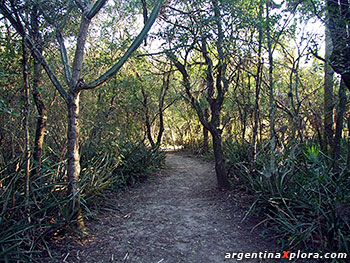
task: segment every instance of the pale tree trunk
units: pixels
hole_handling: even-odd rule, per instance
[[[326,24],[326,29],[325,36],[326,34],[325,49],[325,57],[326,63],[325,61],[324,92],[324,140],[325,142],[324,147],[325,147],[324,151],[327,152],[331,149],[333,142],[333,133],[334,135],[333,126],[333,107],[334,109],[333,100],[333,80],[334,72],[332,68],[329,63],[330,63],[330,59],[333,49],[332,40],[329,33],[328,24]]]
[[[67,104],[68,110],[68,127],[67,158],[68,164],[67,168],[68,186],[68,193],[72,199],[71,204],[71,213],[74,215],[73,218],[77,218],[77,223],[78,229],[83,230],[84,228],[84,222],[82,219],[82,213],[80,205],[80,191],[79,187],[80,165],[79,142],[79,98],[80,92],[75,93],[71,92],[69,96]]]

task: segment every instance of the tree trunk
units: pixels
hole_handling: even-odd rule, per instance
[[[224,155],[222,147],[222,143],[221,132],[217,130],[215,131],[211,131],[211,133],[213,141],[213,148],[215,159],[215,169],[217,178],[218,186],[219,189],[228,189],[230,188],[230,184],[228,180],[227,174],[225,166],[225,162]]]
[[[350,171],[350,117],[348,117],[347,120],[348,135],[347,142],[347,170]]]
[[[34,60],[34,68],[33,91],[33,98],[38,112],[38,116],[36,125],[35,138],[33,155],[34,165],[33,169],[32,174],[36,174],[40,173],[44,138],[47,124],[47,110],[42,99],[41,93],[40,93],[39,89],[41,77],[41,69],[40,65],[37,60]]]
[[[209,132],[207,128],[203,125],[202,124],[203,128],[202,127],[203,131],[203,143],[202,150],[203,154],[204,154],[208,153],[209,149]],[[204,112],[204,116],[207,120],[209,118],[209,114],[208,109],[205,109]]]
[[[273,71],[273,59],[272,40],[269,23],[267,23],[267,27],[266,29],[268,49],[269,69],[269,84],[270,88],[269,91],[270,117],[269,115],[270,121],[270,172],[274,174],[275,168],[275,139],[276,141],[275,134],[275,109],[274,92]],[[270,19],[269,14],[269,2],[266,2],[266,18],[267,22]]]
[[[77,219],[77,228],[81,230],[85,229],[84,224],[82,217],[82,213],[80,205],[80,192],[79,185],[80,165],[79,142],[79,98],[80,92],[75,93],[75,95],[72,91],[69,95],[67,104],[68,108],[68,129],[67,156],[68,164],[67,168],[68,186],[68,193],[71,200],[71,208],[72,218]]]
[[[164,130],[164,121],[163,112],[163,108],[162,106],[159,110],[159,127],[157,139],[156,143],[156,147],[157,149],[161,146],[162,138],[165,128]]]
[[[167,92],[170,86],[170,78],[171,74],[172,73],[168,72],[163,75],[163,81],[161,89],[159,95],[158,102],[159,122],[159,127],[157,139],[156,144],[156,148],[158,148],[161,146],[162,138],[165,129],[164,126],[164,115],[163,113],[165,109],[164,108],[164,103]]]
[[[259,29],[258,56],[258,63],[256,77],[255,82],[255,95],[254,116],[253,129],[252,138],[251,161],[251,171],[255,170],[256,164],[257,141],[259,121],[259,105],[260,93],[262,77],[263,62],[262,53],[263,30],[263,11],[264,7],[262,2],[260,3],[259,4]]]
[[[29,212],[30,186],[30,146],[29,121],[30,111],[29,84],[28,61],[28,56],[27,49],[23,41],[22,47],[23,53],[23,59],[22,64],[23,68],[24,94],[23,98],[24,100],[24,121],[23,126],[24,124],[25,142],[25,188],[26,208],[29,217]],[[29,221],[31,219],[28,217]]]
[[[151,127],[152,129],[152,124],[150,120],[148,105],[148,99],[147,95],[143,86],[141,87],[141,91],[143,98],[143,104],[145,115],[145,120],[146,132],[148,140],[151,145],[151,146],[153,150],[156,146],[152,136],[152,132]],[[141,81],[142,81],[141,77],[137,74],[140,80]]]
[[[32,55],[34,59],[33,74],[33,84],[32,88],[33,98],[36,108],[38,112],[38,116],[36,126],[34,148],[33,154],[34,166],[32,171],[32,175],[40,173],[41,167],[41,163],[43,147],[44,137],[47,124],[47,110],[43,101],[41,93],[39,89],[42,76],[42,68],[39,62],[34,53]],[[40,37],[38,17],[38,10],[36,4],[31,11],[31,22],[32,30],[31,35],[35,42],[39,43],[38,51],[42,54],[41,40]]]
[[[334,72],[332,68],[329,63],[332,52],[333,47],[331,38],[329,32],[328,26],[326,23],[326,32],[325,57],[326,61],[325,65],[324,90],[324,142],[325,140],[324,148],[324,152],[328,152],[332,146],[333,140],[333,78]]]
[[[348,89],[350,90],[350,72],[349,74],[350,64],[349,60],[350,52],[350,48],[348,34],[349,36],[349,19],[350,15],[349,2],[348,0],[334,1],[336,0],[326,0],[327,8],[327,27],[329,31],[329,34],[332,40],[333,48],[332,52],[330,56],[330,63],[334,71],[341,75],[342,80]]]
[[[346,106],[346,92],[345,94],[346,87],[345,83],[342,78],[339,89],[339,103],[337,111],[336,122],[336,127],[334,140],[333,149],[333,159],[334,163],[333,168],[334,166],[334,171],[337,173],[339,169],[339,162],[341,150],[341,142],[343,126],[343,122],[344,114]]]
[[[209,147],[209,133],[207,128],[202,125],[203,127],[202,126],[203,132],[203,140],[202,153],[204,154],[208,153]]]

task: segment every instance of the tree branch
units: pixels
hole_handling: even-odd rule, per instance
[[[143,40],[144,40],[148,33],[148,32],[155,21],[158,15],[162,5],[163,0],[158,0],[147,22],[140,33],[136,38],[132,44],[120,60],[105,73],[101,76],[95,80],[90,83],[83,86],[82,89],[92,89],[97,87],[105,82],[111,78],[115,73],[119,71],[119,70],[131,55],[141,44]]]
[[[29,36],[25,35],[25,42],[29,49],[30,49],[32,53],[35,57],[40,63],[43,67],[52,83],[53,83],[55,87],[65,101],[67,101],[68,97],[67,93],[66,92],[54,73],[53,71],[47,63],[45,59],[43,57],[40,52],[35,46],[33,42]]]
[[[175,67],[179,70],[182,75],[183,79],[183,85],[185,88],[186,93],[192,105],[196,111],[200,120],[204,127],[208,129],[209,130],[213,130],[212,127],[206,118],[202,109],[199,102],[196,99],[191,92],[191,86],[188,73],[184,65],[177,59],[173,53],[168,52],[167,55],[170,60],[174,63]]]
[[[72,80],[72,77],[69,64],[67,53],[63,38],[60,31],[57,28],[56,36],[60,46],[60,50],[62,62],[64,66],[64,73],[66,81],[69,87]]]
[[[97,14],[107,1],[108,0],[98,0],[91,8],[86,15],[86,17],[90,20]]]

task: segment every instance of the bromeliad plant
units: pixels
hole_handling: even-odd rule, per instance
[[[254,193],[255,199],[246,216],[254,212],[260,213],[266,218],[262,221],[269,225],[277,235],[282,246],[289,249],[300,247],[315,250],[350,253],[350,227],[349,223],[350,217],[350,180],[345,174],[345,168],[342,173],[333,174],[329,164],[317,145],[305,147],[300,145],[296,152],[294,163],[288,160],[288,150],[272,175],[264,172],[264,167],[268,167],[268,157],[260,156],[259,164],[265,164],[254,174],[241,174],[247,186]]]
[[[30,201],[26,200],[24,192],[25,179],[23,177],[23,170],[20,168],[24,158],[18,158],[4,167],[0,167],[0,262],[35,262],[36,257],[42,257],[44,250],[49,257],[54,257],[49,248],[49,241],[57,236],[70,235],[77,232],[72,226],[76,219],[72,217],[70,210],[71,197],[67,193],[68,184],[66,175],[65,162],[53,163],[47,158],[42,165],[41,173],[32,176],[31,181]],[[151,150],[142,143],[120,144],[120,153],[113,155],[109,153],[102,155],[98,155],[94,158],[85,162],[82,171],[80,194],[84,217],[89,217],[96,213],[106,201],[109,194],[113,191],[119,191],[123,188],[145,178],[164,162],[164,153],[158,150]]]

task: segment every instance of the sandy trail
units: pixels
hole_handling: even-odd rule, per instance
[[[82,245],[72,245],[64,257],[66,262],[109,262],[142,263],[205,263],[234,262],[263,262],[258,259],[243,260],[225,259],[225,252],[255,252],[274,251],[271,244],[267,244],[257,233],[251,233],[250,230],[253,225],[248,222],[242,223],[240,222],[246,210],[245,200],[236,192],[221,192],[216,189],[216,180],[212,164],[198,160],[184,153],[171,153],[167,153],[166,164],[167,168],[141,185],[124,192],[116,202],[117,211],[101,216],[98,220],[87,222],[88,232],[92,234],[88,242]]]

